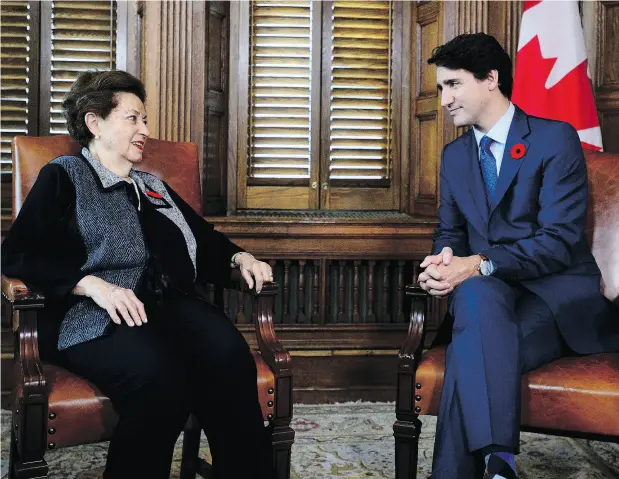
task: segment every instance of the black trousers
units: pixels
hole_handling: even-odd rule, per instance
[[[174,445],[191,412],[195,413],[208,438],[213,458],[213,475],[219,479],[272,478],[272,454],[258,399],[256,366],[246,341],[230,320],[216,307],[197,298],[176,296],[165,300],[164,306],[147,311],[148,323],[138,327],[116,326],[112,334],[69,348],[61,353],[61,361],[65,367],[96,384],[111,400],[120,418],[108,450],[105,479],[169,478]]]

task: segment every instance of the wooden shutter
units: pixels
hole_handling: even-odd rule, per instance
[[[250,53],[251,57],[250,76],[250,97],[249,174],[256,184],[264,183],[265,179],[278,179],[307,184],[310,177],[311,158],[310,143],[311,126],[310,109],[311,83],[311,0],[287,2],[257,1],[251,3],[250,18]]]
[[[334,1],[330,2],[253,0],[249,7],[249,52],[245,54],[249,60],[247,97],[248,113],[247,130],[242,126],[240,135],[248,134],[246,156],[243,145],[239,161],[239,208],[383,210],[398,210],[400,206],[400,168],[392,159],[397,156],[393,136],[393,122],[397,114],[393,109],[394,87],[401,88],[401,80],[393,61],[394,44],[401,46],[402,27],[394,28],[394,18],[399,7],[394,1]]]
[[[357,180],[369,183],[379,183],[390,178],[391,103],[390,98],[391,77],[390,73],[391,47],[391,7],[388,1],[358,2],[334,1],[331,7],[333,21],[331,33],[333,43],[330,72],[332,79],[330,89],[330,118],[329,133],[330,137],[329,168],[329,180]]]
[[[314,14],[321,9],[320,3],[309,0],[253,0],[247,7],[249,13],[247,91],[248,114],[246,136],[246,151],[239,169],[242,182],[239,186],[239,207],[246,208],[309,209],[318,207],[317,183],[318,177],[318,153],[320,82],[320,15]]]
[[[328,112],[323,112],[323,120],[328,124],[323,130],[329,136],[323,139],[323,156],[321,179],[329,186],[323,189],[322,204],[329,209],[398,209],[397,193],[394,182],[393,157],[392,98],[393,90],[392,57],[394,33],[394,1],[344,1],[336,0],[327,5],[323,21],[327,30],[323,36],[323,41],[329,54],[323,59],[323,68],[328,71],[328,82],[322,87],[328,90],[322,97],[328,99]]]
[[[51,54],[48,70],[51,94],[47,103],[49,114],[49,125],[46,124],[48,118],[42,119],[43,130],[52,134],[66,134],[66,126],[61,107],[63,98],[80,72],[91,70],[101,71],[114,69],[116,65],[116,1],[54,1],[49,5],[51,16],[47,17],[42,13],[42,18],[50,18],[51,24],[50,50]]]
[[[10,218],[12,185],[11,141],[15,135],[37,134],[38,62],[38,3],[24,1],[1,1],[0,6],[0,33],[1,41],[0,88],[1,92],[0,121],[0,165],[2,189],[2,215]]]

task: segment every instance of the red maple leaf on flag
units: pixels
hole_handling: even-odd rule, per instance
[[[600,151],[602,147],[601,133],[591,84],[588,73],[588,62],[577,4],[574,0],[570,1],[556,2],[548,0],[525,1],[521,26],[514,81],[512,101],[530,115],[562,121],[569,123],[578,131],[583,147]]]
[[[531,115],[543,117],[548,117],[548,113],[552,111],[552,119],[568,122],[578,130],[586,129],[598,126],[597,112],[593,101],[582,101],[591,96],[591,87],[587,73],[587,59],[571,71],[556,84],[550,88],[546,90],[545,83],[556,61],[554,58],[543,59],[538,37],[537,36],[518,52],[518,65],[526,65],[525,77],[526,81],[515,83],[513,96],[519,107]],[[578,108],[574,108],[574,103],[578,101],[582,102]]]

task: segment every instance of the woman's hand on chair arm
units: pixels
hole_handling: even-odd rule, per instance
[[[244,252],[240,252],[233,256],[233,262],[238,266],[243,277],[247,283],[250,289],[254,287],[254,278],[256,285],[256,292],[260,292],[264,283],[267,282],[273,281],[273,275],[271,267],[269,264],[258,260],[248,253]]]

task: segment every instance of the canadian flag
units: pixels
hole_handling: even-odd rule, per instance
[[[528,114],[536,116],[568,122],[578,131],[582,147],[598,151],[602,151],[602,138],[594,99],[592,91],[583,31],[580,20],[577,1],[544,1],[525,1],[520,33],[516,63],[512,101]]]

